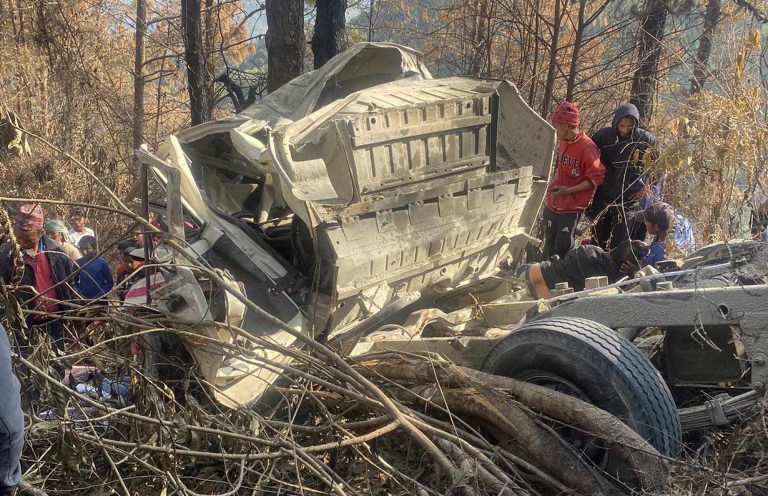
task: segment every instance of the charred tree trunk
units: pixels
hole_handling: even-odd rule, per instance
[[[144,98],[144,88],[145,90],[143,71],[145,51],[146,15],[146,7],[145,0],[136,0],[136,22],[135,45],[134,76],[134,100],[133,123],[133,148],[136,149],[140,147],[143,142]]]
[[[566,92],[566,100],[572,102],[576,83],[576,78],[578,70],[578,61],[580,54],[582,45],[585,26],[585,16],[586,0],[580,0],[579,3],[578,18],[573,49],[568,78]]]
[[[303,72],[305,37],[304,31],[303,0],[267,0],[265,5],[268,28],[265,39],[268,56],[267,89],[270,93],[274,91]]]
[[[185,49],[185,58],[187,66],[188,90],[190,98],[191,114],[192,126],[208,121],[210,117],[208,104],[206,76],[207,71],[204,58],[201,31],[201,5],[200,0],[182,0],[181,10],[182,24],[182,32]]]
[[[665,1],[655,1],[643,19],[639,37],[639,45],[638,66],[633,77],[630,102],[638,108],[642,120],[647,121],[651,119],[658,78],[658,67],[661,54],[666,20],[668,11]]]
[[[711,52],[714,35],[718,24],[720,20],[721,6],[720,0],[709,0],[703,18],[704,23],[702,35],[699,40],[699,44],[696,57],[696,63],[690,89],[690,94],[692,95],[702,90],[708,78],[708,64]]]
[[[314,59],[314,68],[317,69],[323,66],[326,62],[339,53],[344,50],[345,22],[345,15],[347,7],[347,0],[317,0],[316,5],[317,13],[313,36],[311,42]]]
[[[541,115],[547,115],[553,92],[556,75],[557,63],[557,57],[559,49],[559,41],[562,17],[566,6],[559,0],[555,0],[555,5],[552,29],[552,36],[549,57],[549,62],[545,87],[541,108]]]

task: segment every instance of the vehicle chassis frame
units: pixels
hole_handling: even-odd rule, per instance
[[[562,296],[554,300],[557,304],[537,310],[536,302],[531,302],[531,310],[525,323],[551,317],[567,317],[588,319],[613,329],[659,327],[667,332],[691,334],[691,329],[699,329],[706,340],[706,329],[726,326],[738,333],[751,369],[751,388],[763,392],[768,382],[768,285],[678,289],[648,292]],[[439,353],[456,364],[479,369],[493,346],[508,333],[492,336],[461,336],[445,338],[418,337],[414,339],[388,338],[368,343],[360,343],[353,354],[369,351],[392,350]],[[684,360],[686,349],[665,350]],[[517,322],[509,322],[504,328],[513,333]],[[705,346],[691,339],[690,349]],[[520,301],[509,305],[519,307]]]

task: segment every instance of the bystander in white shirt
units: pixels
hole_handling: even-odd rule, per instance
[[[73,228],[69,229],[68,233],[71,240],[72,244],[79,247],[79,242],[81,238],[87,235],[94,236],[95,238],[95,233],[93,229],[85,227],[83,232],[78,232]]]

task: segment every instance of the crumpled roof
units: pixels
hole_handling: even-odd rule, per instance
[[[241,116],[265,121],[270,127],[274,127],[285,119],[295,121],[313,112],[318,106],[348,95],[353,92],[379,84],[409,77],[420,79],[433,79],[428,70],[419,60],[421,55],[418,51],[399,45],[387,43],[359,43],[333,58],[321,68],[301,75],[241,112]]]
[[[265,127],[273,128],[294,122],[314,112],[318,107],[343,98],[354,92],[385,83],[409,78],[420,79],[432,79],[430,72],[420,60],[421,53],[405,46],[388,43],[365,43],[356,44],[331,59],[322,67],[299,76],[236,115],[204,123],[179,132],[177,136],[180,143],[190,143],[210,134],[228,132],[236,128],[246,135],[252,136]],[[267,143],[251,143],[262,149]]]

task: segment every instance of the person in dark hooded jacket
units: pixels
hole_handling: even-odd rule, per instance
[[[597,218],[593,231],[595,240],[599,246],[605,249],[614,247],[626,239],[638,239],[633,233],[631,220],[636,212],[640,210],[640,201],[648,194],[645,163],[657,156],[656,146],[658,141],[653,134],[640,127],[640,118],[638,110],[633,104],[627,103],[620,105],[614,115],[611,127],[604,127],[591,136],[600,151],[600,158],[606,170],[604,180],[597,188],[591,212],[592,217]]]

